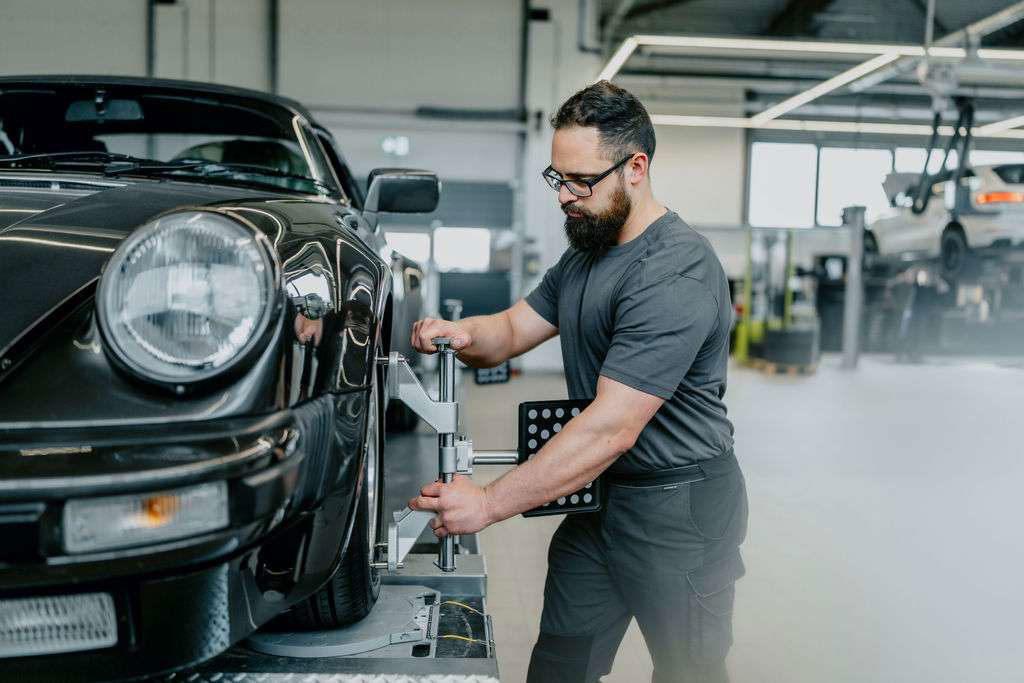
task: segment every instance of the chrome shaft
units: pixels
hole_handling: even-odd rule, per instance
[[[431,341],[437,347],[439,355],[439,402],[453,402],[455,391],[455,353],[451,346],[451,339],[437,338]],[[454,447],[456,434],[452,431],[438,434],[439,456],[439,472],[441,480],[445,483],[449,483],[454,479],[455,473],[446,463],[445,451]],[[456,570],[454,547],[455,536],[449,534],[442,539],[439,547],[438,566],[443,572],[452,572]]]

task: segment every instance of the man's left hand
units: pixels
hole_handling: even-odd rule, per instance
[[[487,495],[485,489],[473,483],[468,476],[458,475],[448,484],[436,481],[423,487],[419,496],[410,500],[408,505],[411,509],[436,511],[437,515],[430,523],[436,537],[441,538],[449,534],[465,534],[478,532],[495,521],[490,517],[487,502]]]

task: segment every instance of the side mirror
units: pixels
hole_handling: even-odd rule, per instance
[[[368,187],[364,210],[372,227],[376,229],[378,212],[409,213],[428,213],[436,210],[440,193],[440,182],[433,172],[412,169],[390,168],[379,168],[371,171],[368,177]]]

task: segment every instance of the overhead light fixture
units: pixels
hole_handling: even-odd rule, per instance
[[[618,72],[635,50],[638,44],[634,36],[624,40],[622,44],[619,48],[611,57],[608,62],[594,81],[609,80]]]
[[[823,82],[809,89],[787,99],[751,117],[752,123],[756,126],[781,116],[821,96],[839,88],[859,78],[899,59],[900,55],[895,53],[885,53],[874,57]]]
[[[905,45],[758,39],[750,38],[724,38],[697,36],[675,36],[635,35],[625,39],[606,64],[595,80],[610,80],[619,72],[630,57],[641,46],[688,49],[698,52],[718,51],[777,52],[821,54],[874,55],[873,57],[805,91],[791,97],[749,118],[715,117],[675,117],[680,120],[711,119],[722,121],[742,121],[741,126],[733,122],[726,127],[761,128],[779,128],[772,124],[778,117],[879,69],[903,57],[925,57],[924,46]],[[986,137],[1024,137],[1009,133],[1009,129],[1024,123],[1024,116],[975,129],[975,135]],[[975,53],[983,60],[1024,62],[1024,50],[981,48]],[[866,124],[849,122],[857,131],[866,132],[879,126],[900,128],[908,127],[916,131],[897,134],[930,134],[930,127],[910,124]],[[962,59],[969,54],[964,48],[936,46],[929,49],[931,57]],[[797,130],[840,130],[834,127],[820,128],[824,124],[844,125],[848,122],[793,121]],[[692,123],[664,123],[668,125],[700,125]],[[926,129],[925,133],[916,132],[918,128]]]
[[[873,122],[839,121],[795,119],[775,119],[756,125],[751,118],[741,117],[701,116],[661,114],[651,114],[651,120],[656,125],[667,125],[691,127],[707,127],[779,130],[897,135],[914,135],[927,136],[931,135],[931,126],[924,124],[908,124]],[[1024,130],[1008,130],[984,133],[979,129],[974,129],[971,134],[976,137],[1024,139]],[[941,135],[947,136],[953,133],[953,126],[941,126],[939,130]]]
[[[982,126],[975,129],[975,135],[993,135],[1004,131],[1008,131],[1019,126],[1024,125],[1024,115],[1021,115]]]

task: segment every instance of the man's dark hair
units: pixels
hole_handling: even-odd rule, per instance
[[[587,127],[592,126],[597,128],[604,153],[610,160],[617,161],[633,152],[644,152],[652,161],[656,144],[654,129],[647,111],[637,98],[625,89],[612,84],[606,80],[602,80],[579,91],[565,101],[550,121],[555,130],[575,126]]]

